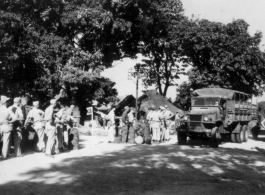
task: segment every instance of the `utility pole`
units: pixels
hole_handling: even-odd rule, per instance
[[[136,101],[135,106],[136,110],[135,115],[136,120],[137,120],[138,112],[138,94],[139,78],[139,68],[140,64],[136,64],[135,69],[134,71],[133,68],[130,68],[128,72],[128,80],[133,80],[132,77],[133,76],[137,77],[136,78]]]

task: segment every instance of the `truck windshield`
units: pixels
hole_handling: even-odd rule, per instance
[[[219,106],[219,102],[220,98],[212,97],[200,97],[196,98],[193,98],[192,101],[192,106]]]

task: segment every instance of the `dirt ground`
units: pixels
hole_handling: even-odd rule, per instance
[[[246,143],[240,144],[226,143],[215,149],[202,146],[191,145],[181,146],[177,145],[176,136],[172,136],[169,143],[156,145],[107,144],[105,137],[94,137],[82,135],[80,141],[80,150],[63,153],[58,155],[53,159],[45,157],[43,153],[26,153],[24,157],[7,159],[9,160],[0,161],[0,194],[32,195],[43,194],[63,194],[67,195],[74,194],[148,194],[208,195],[228,194],[235,195],[265,194],[265,137],[260,138],[258,141],[250,140]]]

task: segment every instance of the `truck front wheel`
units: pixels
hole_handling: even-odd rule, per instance
[[[185,145],[187,141],[187,134],[186,134],[182,132],[179,132],[179,130],[177,134],[178,144],[181,145]]]
[[[219,132],[219,129],[216,127],[214,127],[211,131],[210,141],[209,146],[213,148],[218,148],[219,144],[220,144],[221,136]]]

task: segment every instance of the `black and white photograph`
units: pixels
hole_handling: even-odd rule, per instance
[[[0,195],[198,195],[265,195],[265,0],[6,0],[0,0]]]

